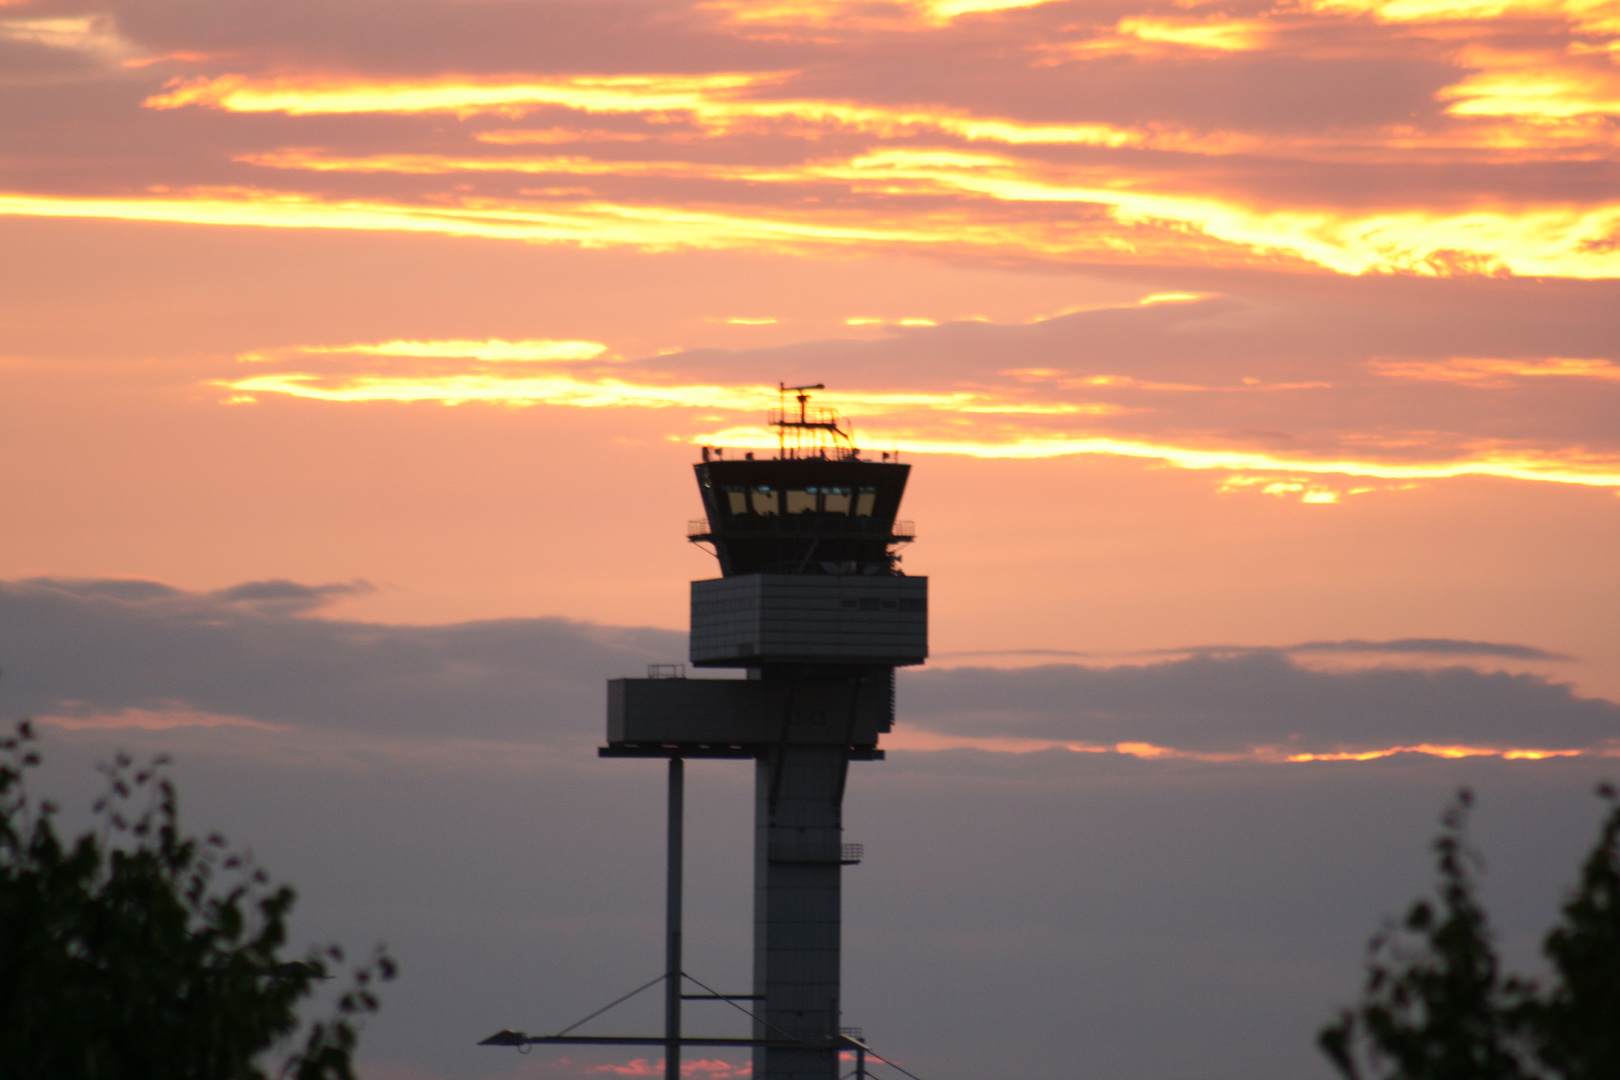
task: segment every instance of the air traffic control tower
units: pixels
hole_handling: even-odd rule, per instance
[[[914,538],[910,524],[896,521],[910,467],[887,453],[871,461],[855,447],[848,426],[837,414],[808,405],[810,387],[782,387],[784,405],[768,418],[779,434],[778,452],[768,459],[705,448],[695,471],[707,518],[688,529],[691,540],[712,545],[722,576],[691,583],[690,663],[698,667],[746,669],[747,679],[625,678],[608,683],[608,757],[671,758],[671,912],[667,1030],[672,1050],[698,1041],[680,1037],[679,767],[683,758],[741,758],[755,762],[754,970],[752,994],[717,995],[753,1001],[756,1080],[838,1080],[840,1048],[855,1044],[840,1034],[841,869],[849,855],[842,837],[842,801],[850,762],[882,759],[877,740],[892,726],[895,668],[921,663],[927,655],[927,578],[903,575],[895,549]]]

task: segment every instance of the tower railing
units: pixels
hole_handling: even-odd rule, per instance
[[[728,536],[783,535],[853,536],[867,538],[889,537],[901,541],[914,541],[916,534],[914,521],[884,522],[867,518],[817,514],[791,514],[768,516],[740,516],[732,519],[720,530],[716,530],[708,518],[690,519],[687,524],[686,534],[689,539],[705,539],[719,531]]]

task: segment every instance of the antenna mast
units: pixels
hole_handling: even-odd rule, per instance
[[[859,452],[853,442],[852,424],[834,409],[809,409],[810,391],[824,389],[824,384],[818,384],[789,387],[779,382],[779,406],[768,414],[768,424],[778,429],[780,460],[816,457],[840,460],[858,457]],[[789,393],[794,394],[797,405],[797,417],[785,404]]]

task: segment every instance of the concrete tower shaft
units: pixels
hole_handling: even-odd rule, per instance
[[[839,1074],[837,1037],[840,1025],[841,963],[841,874],[843,858],[842,797],[850,757],[838,746],[798,746],[758,761],[756,768],[754,940],[754,993],[760,1000],[754,1032],[760,1040],[784,1035],[804,1042],[804,1048],[765,1048],[755,1053],[755,1074],[777,1080],[836,1080]]]

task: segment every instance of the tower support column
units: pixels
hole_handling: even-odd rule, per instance
[[[758,997],[755,1037],[805,1040],[804,1048],[761,1048],[756,1054],[754,1080],[837,1080],[841,927],[842,794],[849,757],[845,746],[780,744],[763,753],[756,766],[756,832],[754,938],[754,992]]]
[[[668,766],[668,848],[666,909],[665,1050],[665,1080],[680,1080],[682,997],[683,982],[682,929],[684,818],[684,761],[679,756],[670,758]]]

